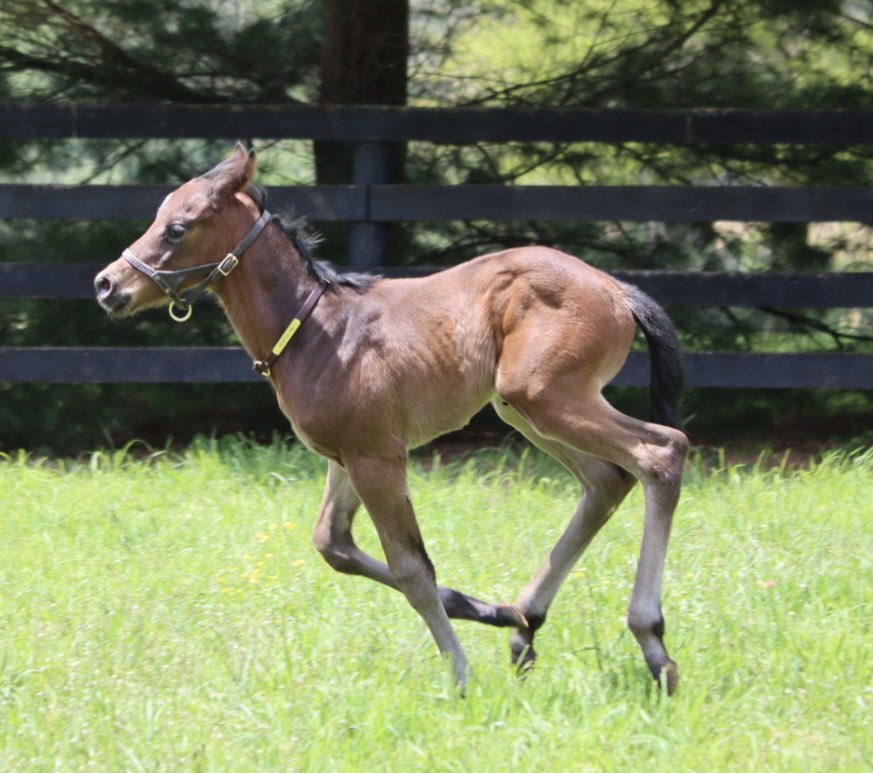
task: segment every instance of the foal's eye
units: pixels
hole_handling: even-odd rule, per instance
[[[182,239],[186,233],[186,229],[183,225],[176,223],[167,226],[166,233],[167,237],[172,241],[178,241]]]

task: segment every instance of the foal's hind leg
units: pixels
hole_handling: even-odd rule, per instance
[[[534,428],[538,434],[618,465],[642,482],[645,498],[645,518],[643,539],[634,587],[628,613],[628,624],[642,650],[647,664],[655,679],[666,678],[668,692],[672,694],[678,682],[677,666],[669,657],[663,641],[664,625],[660,601],[664,564],[674,510],[678,500],[683,466],[688,446],[686,435],[677,430],[625,416],[610,406],[600,394],[579,394],[579,385],[585,383],[581,373],[570,373],[554,379],[535,393],[528,389],[529,379],[503,376],[499,392]]]
[[[366,577],[399,590],[396,580],[386,564],[373,558],[358,547],[352,535],[352,521],[361,501],[352,486],[348,474],[339,464],[330,460],[324,494],[318,520],[313,535],[313,543],[331,567],[340,572]],[[449,617],[470,620],[495,626],[505,626],[526,627],[526,620],[515,606],[506,604],[490,604],[446,587],[438,586],[439,596]]]
[[[536,657],[532,644],[535,633],[544,622],[549,608],[563,582],[584,551],[624,498],[635,482],[634,478],[612,463],[583,454],[563,444],[543,437],[509,405],[497,400],[493,403],[499,415],[535,445],[558,460],[576,477],[583,489],[583,494],[572,520],[547,559],[516,600],[516,605],[526,617],[529,625],[514,632],[510,642],[512,661],[520,667],[530,666]]]

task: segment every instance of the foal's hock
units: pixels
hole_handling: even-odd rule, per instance
[[[174,320],[188,319],[194,300],[207,290],[217,295],[256,368],[273,385],[279,404],[302,443],[328,459],[327,480],[313,541],[328,563],[338,571],[365,576],[401,591],[427,624],[441,652],[451,656],[457,683],[464,684],[470,667],[449,618],[461,618],[514,629],[510,643],[513,662],[523,668],[534,660],[533,639],[568,571],[638,479],[645,492],[645,529],[627,620],[654,677],[674,692],[679,675],[665,648],[660,598],[665,556],[687,448],[677,408],[683,375],[675,330],[663,310],[646,295],[571,256],[543,247],[526,247],[483,256],[424,278],[392,279],[338,273],[311,258],[308,243],[293,225],[263,210],[263,198],[250,185],[255,169],[255,155],[238,144],[232,155],[209,172],[182,185],[163,201],[150,228],[94,279],[99,303],[113,316],[124,317],[167,303]],[[489,401],[504,420],[571,470],[584,492],[566,531],[514,604],[487,603],[437,583],[415,519],[406,477],[407,449],[461,426]],[[637,325],[645,334],[651,355],[652,422],[639,421],[613,409],[600,394],[626,360]],[[352,537],[353,518],[362,502],[371,516],[388,564],[363,553]]]

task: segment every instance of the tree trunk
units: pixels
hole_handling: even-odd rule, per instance
[[[322,79],[319,100],[321,104],[350,105],[354,104],[405,105],[407,96],[407,63],[409,48],[409,0],[368,0],[364,2],[349,2],[345,0],[325,0],[325,31],[322,64]],[[326,240],[326,252],[339,263],[341,255],[347,256],[349,265],[359,269],[370,269],[390,261],[388,257],[399,254],[401,233],[397,225],[365,224],[350,227],[344,224],[330,224],[321,226]],[[347,184],[355,181],[355,147],[348,143],[314,142],[317,184]],[[378,151],[379,169],[370,169],[369,182],[403,182],[406,147],[404,143],[391,143]]]
[[[408,0],[370,0],[350,3],[346,0],[325,0],[326,25],[322,65],[320,104],[362,104],[405,105],[407,94],[407,61],[409,48],[408,27],[409,13]],[[316,142],[315,147],[317,180],[319,184],[339,184],[351,182],[353,173],[353,146],[341,143]],[[391,179],[398,182],[402,179],[405,145],[397,142],[391,150]]]

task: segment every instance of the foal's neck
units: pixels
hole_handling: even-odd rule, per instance
[[[217,292],[228,318],[249,354],[256,360],[265,357],[318,282],[306,267],[303,259],[277,223],[271,223],[240,259],[239,267],[223,281]]]

